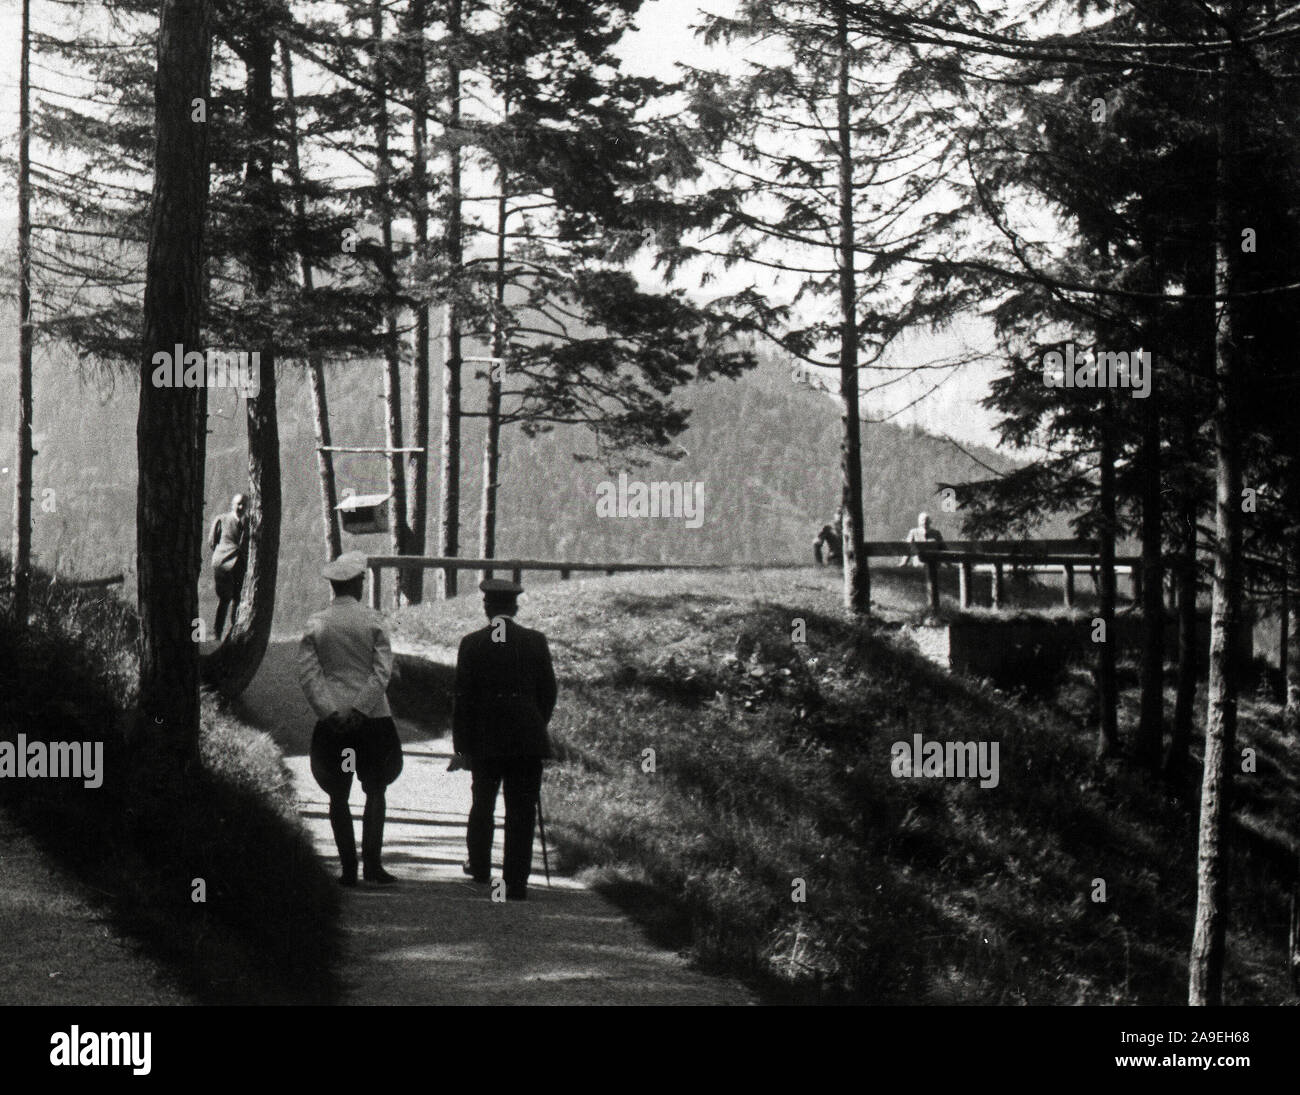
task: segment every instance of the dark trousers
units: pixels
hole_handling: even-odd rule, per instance
[[[365,874],[369,876],[381,870],[383,835],[386,816],[386,790],[383,784],[367,786],[363,816],[362,859]],[[329,815],[344,878],[356,880],[357,872],[357,855],[353,820],[346,792],[329,796]]]
[[[310,750],[310,763],[313,776],[329,797],[329,815],[345,879],[356,879],[357,857],[353,820],[348,801],[353,779],[353,767],[345,763],[346,749],[353,749],[356,774],[360,779],[365,796],[361,858],[365,873],[369,876],[381,870],[382,846],[386,815],[386,787],[397,778],[403,767],[401,744],[394,721],[389,717],[368,719],[350,734],[330,734],[319,721],[313,732]]]
[[[236,625],[241,598],[244,573],[242,569],[231,572],[214,571],[214,584],[218,599],[218,605],[215,623],[215,639],[220,642],[228,609],[230,614],[230,628],[232,632]]]
[[[508,892],[524,893],[531,868],[532,848],[542,772],[542,759],[538,757],[476,758],[472,763],[472,804],[467,825],[467,847],[471,875],[482,881],[490,876],[495,806],[499,790],[504,783],[506,813],[503,876]]]

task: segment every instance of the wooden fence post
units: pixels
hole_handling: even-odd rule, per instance
[[[561,568],[559,574],[560,572],[560,580],[570,580],[571,572],[569,568]]]
[[[517,567],[512,570],[512,581],[516,584],[522,584],[522,568]]]
[[[1072,565],[1064,563],[1063,570],[1064,605],[1067,607],[1073,607],[1075,603],[1074,569]]]
[[[965,609],[971,608],[973,573],[973,564],[968,560],[962,560],[959,569],[960,601],[960,608]]]
[[[1003,576],[1003,563],[995,562],[993,566],[991,597],[991,604],[994,609],[999,609],[1004,606],[1005,594]]]
[[[1135,563],[1130,566],[1130,576],[1131,594],[1133,602],[1140,602],[1142,598],[1143,581],[1142,568],[1139,564]]]
[[[928,596],[931,613],[938,613],[940,608],[940,594],[938,569],[939,565],[937,560],[931,558],[925,560]]]
[[[369,594],[369,604],[372,609],[380,610],[381,604],[381,568],[376,565],[371,565],[371,582]]]

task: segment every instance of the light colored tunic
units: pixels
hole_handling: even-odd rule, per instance
[[[299,682],[315,714],[320,720],[335,712],[345,716],[352,708],[370,718],[392,717],[385,693],[392,672],[393,656],[382,615],[349,595],[334,598],[328,608],[310,617],[299,646],[297,665]]]

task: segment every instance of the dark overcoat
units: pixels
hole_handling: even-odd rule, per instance
[[[502,628],[494,622],[462,638],[458,651],[453,712],[453,746],[456,752],[474,759],[494,757],[550,757],[552,753],[547,727],[556,704],[557,685],[546,637],[540,632],[518,625],[511,617],[500,617]],[[501,641],[493,641],[494,632]]]

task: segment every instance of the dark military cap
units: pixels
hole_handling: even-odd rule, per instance
[[[524,592],[523,587],[516,582],[494,578],[481,581],[479,585],[480,590],[485,594],[496,596],[516,596]]]

